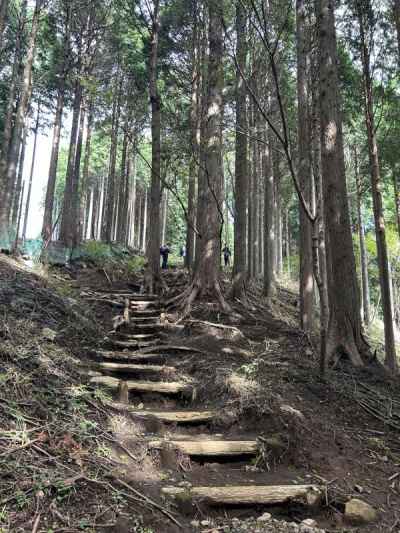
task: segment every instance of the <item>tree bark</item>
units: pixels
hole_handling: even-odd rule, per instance
[[[192,4],[193,18],[192,62],[191,100],[190,111],[191,143],[191,147],[192,155],[190,159],[188,190],[188,215],[186,239],[186,246],[185,267],[192,270],[194,263],[195,241],[196,209],[195,210],[196,195],[196,178],[198,174],[200,151],[200,124],[201,120],[200,113],[200,90],[201,84],[200,53],[199,7],[198,0],[193,0]]]
[[[372,80],[370,64],[370,49],[367,43],[366,31],[370,32],[364,15],[371,9],[369,0],[357,1],[357,11],[360,33],[360,41],[364,80],[364,107],[368,141],[373,204],[377,250],[380,277],[381,297],[384,321],[385,343],[385,365],[393,372],[397,372],[398,368],[396,353],[392,310],[389,265],[386,238],[382,191],[383,186],[380,173],[378,150],[375,125]]]
[[[116,205],[116,166],[117,156],[118,138],[120,115],[120,104],[122,88],[122,79],[117,79],[115,86],[114,97],[112,120],[112,127],[110,143],[110,159],[108,181],[108,185],[106,211],[106,219],[104,239],[106,242],[111,243],[114,237]]]
[[[296,0],[296,30],[297,52],[297,87],[298,109],[298,144],[299,160],[298,173],[300,186],[307,204],[311,205],[312,178],[311,156],[310,149],[311,144],[309,106],[308,81],[308,74],[309,44],[307,22],[307,4],[305,0]],[[300,201],[300,283],[300,324],[302,329],[307,332],[311,331],[313,326],[314,304],[314,288],[312,246],[312,225]]]
[[[9,220],[11,205],[11,195],[16,179],[18,157],[20,152],[22,132],[29,104],[31,94],[32,78],[32,68],[34,59],[36,44],[36,40],[39,24],[39,18],[42,0],[36,0],[32,21],[22,78],[19,99],[15,113],[14,124],[11,141],[9,147],[6,167],[3,165],[0,169],[0,246],[4,247],[8,249],[10,247]],[[26,8],[25,1],[22,9]],[[4,162],[6,156],[4,152]]]
[[[9,0],[1,0],[0,3],[0,52],[3,48],[3,35],[6,23],[6,22]]]
[[[11,224],[13,228],[17,226],[19,214],[19,209],[21,198],[25,157],[26,152],[27,134],[28,128],[26,123],[23,130],[22,139],[22,143],[19,157],[17,178],[14,192],[13,197],[13,202]]]
[[[393,0],[393,10],[396,29],[397,38],[398,52],[398,58],[399,70],[400,68],[400,0]]]
[[[74,191],[76,186],[75,181],[75,166],[77,147],[83,93],[83,89],[79,73],[75,85],[75,90],[73,108],[73,113],[69,149],[66,178],[62,209],[59,238],[67,248],[72,249],[75,240],[74,235],[74,227],[76,223],[74,219]],[[78,71],[80,74],[80,66]]]
[[[150,197],[149,216],[151,223],[149,234],[148,246],[146,253],[151,281],[150,286],[145,288],[150,292],[155,292],[160,274],[160,212],[161,190],[161,101],[157,85],[158,75],[158,56],[160,21],[160,0],[153,0],[153,5],[151,37],[150,69],[149,74],[150,81],[149,86],[151,109],[152,160]]]
[[[361,204],[362,187],[361,178],[359,173],[357,148],[354,145],[354,165],[357,193],[357,212],[359,236],[360,254],[360,261],[362,284],[362,299],[364,323],[367,327],[370,322],[370,308],[369,285],[369,279],[367,261],[368,261],[365,240],[364,227],[362,215]]]
[[[222,132],[223,102],[222,95],[224,79],[223,74],[223,41],[222,6],[219,0],[208,0],[209,26],[208,40],[209,46],[207,106],[205,115],[207,118],[205,164],[205,174],[207,185],[204,195],[205,202],[204,206],[200,255],[196,268],[193,280],[192,291],[188,302],[189,306],[195,298],[218,298],[223,308],[230,309],[224,301],[219,281],[220,259],[221,248],[220,243],[220,236],[223,222],[222,201]]]
[[[321,138],[321,151],[325,224],[327,237],[328,288],[330,315],[327,336],[327,361],[334,353],[346,352],[355,366],[363,366],[362,356],[368,351],[368,346],[363,338],[360,311],[360,301],[357,281],[355,260],[348,207],[343,145],[342,120],[340,107],[339,86],[337,67],[338,63],[334,7],[334,0],[318,0],[318,45],[320,57],[319,66]]]
[[[79,225],[78,232],[80,241],[85,240],[87,233],[87,227],[86,220],[90,206],[88,202],[88,198],[90,201],[90,190],[89,181],[90,165],[92,142],[93,123],[94,119],[93,114],[93,105],[92,103],[89,104],[86,134],[85,151],[83,167],[79,210]]]
[[[268,298],[274,295],[275,291],[274,262],[274,224],[273,217],[274,187],[273,168],[271,154],[271,137],[266,133],[262,156],[263,160],[264,188],[264,196],[265,194],[264,205],[265,215],[264,222],[265,226],[264,233],[264,285],[263,289],[264,295]]]
[[[37,146],[37,142],[40,120],[40,116],[41,108],[40,103],[38,104],[36,121],[34,129],[34,139],[31,166],[28,187],[25,209],[23,228],[22,237],[22,241],[25,242],[26,238],[26,234],[29,214],[32,188],[34,172],[36,159]]]

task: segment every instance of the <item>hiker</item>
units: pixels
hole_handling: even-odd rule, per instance
[[[184,259],[186,256],[186,248],[183,244],[180,248],[180,253],[179,251],[180,257]]]
[[[160,249],[160,254],[162,257],[162,269],[167,269],[168,267],[168,257],[170,252],[169,245],[169,244],[165,245],[162,245]]]
[[[228,267],[230,264],[230,258],[232,254],[227,244],[225,244],[225,246],[222,251],[223,252],[224,262],[225,267]]]

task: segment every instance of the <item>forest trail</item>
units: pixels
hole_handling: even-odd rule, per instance
[[[96,298],[111,301],[120,308],[124,307],[123,320],[105,342],[104,348],[96,352],[96,361],[92,366],[90,384],[112,390],[113,400],[107,402],[107,406],[116,412],[125,414],[144,427],[139,439],[137,434],[132,438],[115,432],[124,450],[132,446],[135,453],[135,439],[140,440],[150,454],[158,452],[161,469],[166,470],[165,479],[160,485],[160,496],[172,501],[186,522],[193,517],[184,529],[194,530],[199,526],[202,530],[219,531],[210,527],[213,522],[204,519],[211,506],[214,520],[225,515],[232,506],[247,508],[246,513],[258,512],[258,508],[267,505],[302,508],[298,516],[313,514],[322,500],[323,488],[315,484],[298,484],[290,472],[272,477],[270,470],[264,468],[274,446],[279,454],[285,445],[272,435],[265,438],[254,429],[232,427],[232,422],[222,423],[223,413],[227,406],[215,403],[211,397],[206,408],[196,406],[198,382],[194,376],[184,370],[186,362],[200,357],[201,350],[189,349],[175,340],[168,342],[168,327],[165,322],[165,311],[162,301],[155,296],[107,290],[103,293],[97,291]],[[129,482],[136,476],[126,472]],[[277,485],[270,483],[275,479],[280,481]]]
[[[348,407],[338,406],[335,414],[330,410],[331,391],[327,391],[310,372],[312,353],[308,339],[277,317],[265,313],[261,317],[254,308],[242,324],[233,326],[223,322],[208,322],[201,316],[173,326],[162,301],[156,297],[108,289],[95,297],[113,301],[124,317],[96,354],[89,383],[113,394],[105,403],[114,414],[114,435],[128,454],[117,455],[130,465],[118,474],[165,505],[186,531],[255,531],[256,526],[261,531],[319,531],[316,527],[330,528],[342,515],[347,494],[360,495],[349,483],[367,492],[364,465],[360,461],[360,433],[349,431]],[[368,446],[379,432],[367,422]],[[358,412],[350,416],[351,424],[365,421],[365,415]],[[347,492],[335,484],[339,476],[346,477]],[[247,526],[234,521],[250,519],[261,515],[260,519]],[[344,385],[333,383],[333,389],[342,387],[343,401],[349,392]],[[281,301],[281,309],[287,311],[292,302]],[[275,521],[264,511],[270,511],[281,519]],[[132,464],[132,457],[139,458],[140,466]],[[176,530],[171,522],[165,531]],[[374,524],[368,531],[379,531]],[[262,373],[263,384],[256,383]],[[343,448],[347,455],[340,458]]]

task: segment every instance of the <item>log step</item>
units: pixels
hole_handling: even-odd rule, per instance
[[[135,319],[137,317],[141,317],[154,316],[154,314],[158,311],[155,309],[142,309],[134,308],[136,309],[131,309],[131,311],[130,315],[132,319]]]
[[[138,302],[150,301],[153,302],[159,300],[159,296],[152,294],[129,294],[131,295],[126,295],[131,301]]]
[[[145,323],[152,320],[153,321],[159,323],[160,319],[160,317],[156,315],[141,316],[137,316],[133,315],[131,318],[131,323]]]
[[[124,338],[122,339],[117,339],[120,340],[145,340],[156,337],[153,333],[143,333],[139,334],[127,333],[119,331],[118,336]]]
[[[142,393],[150,392],[166,394],[193,393],[193,387],[185,382],[174,382],[130,381],[126,381],[127,386],[129,391],[132,391]],[[96,385],[103,385],[114,390],[118,390],[119,386],[120,380],[116,378],[105,376],[93,377],[90,381],[91,384]]]
[[[95,356],[100,357],[109,360],[121,360],[128,361],[133,363],[148,362],[162,362],[166,359],[165,356],[159,354],[147,353],[144,354],[136,352],[122,351],[98,351]]]
[[[178,411],[167,411],[145,410],[140,410],[128,405],[115,402],[109,402],[108,405],[118,410],[124,411],[140,418],[155,418],[163,422],[181,424],[193,424],[210,422],[217,417],[216,411],[200,411],[190,411],[186,410]]]
[[[145,365],[126,363],[102,362],[98,362],[95,366],[101,370],[105,370],[117,372],[136,373],[155,373],[164,374],[173,373],[177,370],[175,367],[163,365]]]
[[[204,456],[229,457],[247,455],[255,455],[258,453],[259,445],[256,440],[246,441],[235,440],[235,441],[206,439],[202,440],[153,440],[149,442],[149,449],[161,449],[166,446],[176,449],[187,455],[194,456]]]
[[[113,345],[124,348],[134,348],[149,347],[155,345],[160,340],[156,339],[155,340],[141,341],[137,341],[133,340],[131,341],[127,341],[113,340],[112,343]]]
[[[181,488],[173,486],[163,488],[162,491],[165,495],[174,497],[187,496],[193,499],[199,499],[207,501],[211,505],[258,505],[256,504],[270,505],[287,504],[292,502],[301,503],[307,506],[316,506],[321,502],[323,493],[320,487],[312,485],[293,485],[271,486],[223,486],[217,487],[211,486],[193,487],[189,489]]]

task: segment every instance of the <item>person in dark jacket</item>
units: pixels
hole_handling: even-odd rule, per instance
[[[165,245],[162,245],[160,248],[160,254],[162,258],[162,269],[167,269],[168,267],[168,257],[170,253],[170,251],[169,244]]]
[[[231,253],[230,249],[226,243],[225,246],[222,251],[223,252],[224,262],[225,267],[228,267],[230,264],[230,258],[232,254]]]

